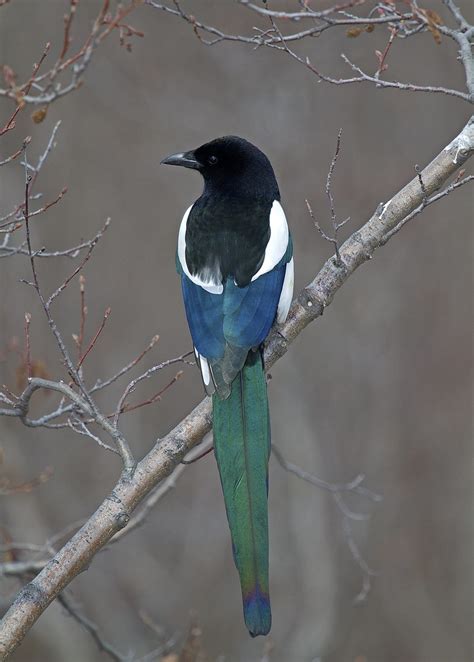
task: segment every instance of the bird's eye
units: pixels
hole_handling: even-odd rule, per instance
[[[213,165],[217,164],[218,160],[218,159],[215,155],[211,155],[208,159],[208,163],[209,165]]]

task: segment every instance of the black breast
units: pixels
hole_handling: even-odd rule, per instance
[[[270,196],[254,197],[209,194],[205,192],[193,205],[187,221],[186,238],[186,261],[190,273],[208,281],[211,276],[214,281],[223,282],[230,276],[240,288],[249,284],[253,276],[263,263],[266,248],[270,235],[270,213],[274,197]]]

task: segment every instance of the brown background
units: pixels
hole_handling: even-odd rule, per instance
[[[273,661],[466,662],[472,658],[472,581],[472,227],[470,190],[466,187],[423,213],[348,281],[318,323],[308,328],[273,371],[270,394],[274,440],[286,457],[327,480],[348,480],[362,470],[369,486],[385,495],[379,506],[349,500],[353,508],[374,512],[371,521],[353,526],[363,554],[380,573],[365,604],[352,606],[362,578],[344,542],[340,515],[329,495],[283,472],[273,459],[270,467],[271,580],[274,618]],[[366,85],[338,87],[319,84],[310,73],[281,53],[229,43],[206,49],[183,22],[143,6],[130,22],[147,33],[130,54],[119,48],[116,36],[97,52],[82,89],[52,106],[42,126],[34,126],[27,110],[15,134],[4,140],[7,154],[27,132],[33,135],[30,159],[39,154],[58,118],[62,120],[57,146],[41,176],[39,190],[51,197],[68,184],[68,196],[34,225],[34,245],[62,248],[94,233],[108,215],[113,224],[86,269],[90,336],[110,304],[113,314],[85,373],[89,381],[107,375],[134,357],[157,331],[162,339],[145,365],[180,354],[190,346],[174,264],[176,234],[182,212],[201,191],[197,174],[159,166],[160,159],[171,152],[191,148],[221,134],[236,133],[256,142],[269,156],[275,168],[294,237],[297,289],[309,281],[332,252],[311,225],[303,200],[308,197],[322,224],[329,220],[324,186],[339,127],[344,127],[343,146],[334,181],[338,214],[352,217],[347,233],[359,227],[380,202],[389,199],[413,174],[414,164],[426,164],[460,129],[470,114],[466,103],[444,96],[378,90]],[[142,609],[170,635],[186,631],[194,611],[203,630],[203,644],[211,660],[246,661],[261,659],[264,640],[251,641],[243,627],[238,586],[214,460],[211,456],[190,467],[143,527],[98,557],[72,585],[73,595],[117,648],[144,656],[158,641],[138,615]],[[111,488],[120,470],[118,461],[85,438],[62,431],[27,430],[16,419],[0,419],[1,474],[15,481],[27,480],[51,464],[55,476],[33,493],[10,496],[2,501],[1,524],[15,540],[40,543],[72,521],[88,516]],[[0,63],[7,62],[25,78],[48,38],[59,48],[65,2],[15,0],[0,10]],[[29,273],[25,258],[0,261],[0,347],[21,334],[25,309],[32,313],[33,352],[57,378],[61,373],[57,354],[32,291],[17,281]],[[104,659],[88,635],[54,603],[36,625],[12,660],[92,662]],[[391,78],[463,88],[464,76],[452,42],[437,46],[429,34],[393,46]],[[203,396],[196,369],[190,369],[160,403],[123,418],[123,430],[140,456]],[[348,51],[359,63],[374,67],[374,49],[383,46],[387,35],[378,30],[349,42],[343,33],[329,32],[303,46],[323,71],[346,74],[338,53]],[[257,18],[228,0],[191,2],[193,13],[235,31],[249,32]],[[0,184],[1,212],[6,213],[21,197],[23,176],[19,164],[2,168]],[[78,327],[78,289],[75,283],[54,309],[67,339]],[[72,267],[68,259],[40,263],[42,283],[53,289]],[[81,2],[76,44],[101,3]],[[175,373],[171,371],[146,383],[136,397],[151,395]],[[14,383],[15,359],[0,362],[0,382]],[[5,607],[20,584],[7,580],[1,582],[1,602]],[[38,410],[52,406],[52,399],[38,397]],[[13,107],[1,100],[1,118]],[[106,410],[113,400],[100,400]]]

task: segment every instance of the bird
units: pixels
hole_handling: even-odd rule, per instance
[[[223,136],[208,142],[193,150],[173,154],[162,160],[161,164],[179,166],[196,170],[202,175],[204,186],[202,194],[185,212],[179,227],[176,266],[181,282],[185,310],[196,358],[206,393],[212,397],[214,448],[231,536],[234,561],[240,577],[245,625],[252,637],[268,634],[272,625],[269,592],[268,491],[268,465],[271,448],[269,409],[263,358],[263,345],[274,323],[283,323],[288,314],[293,294],[294,271],[292,238],[280,199],[280,193],[273,167],[265,154],[249,141],[237,136]]]

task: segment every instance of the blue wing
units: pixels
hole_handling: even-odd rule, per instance
[[[244,288],[238,288],[231,279],[227,279],[222,294],[211,294],[190,280],[186,275],[182,273],[182,288],[187,318],[194,345],[199,353],[209,359],[218,359],[223,357],[226,343],[248,350],[261,344],[265,339],[274,321],[283,283],[286,264],[260,277]]]
[[[188,323],[195,348],[200,355],[208,360],[214,385],[221,394],[225,395],[226,388],[240,370],[250,349],[257,347],[265,340],[275,319],[286,271],[286,265],[292,256],[292,245],[290,239],[287,251],[282,259],[271,271],[260,276],[245,287],[239,288],[230,277],[225,282],[222,294],[212,294],[195,283],[183,272],[179,259],[177,259],[177,269],[181,276],[183,297]]]

